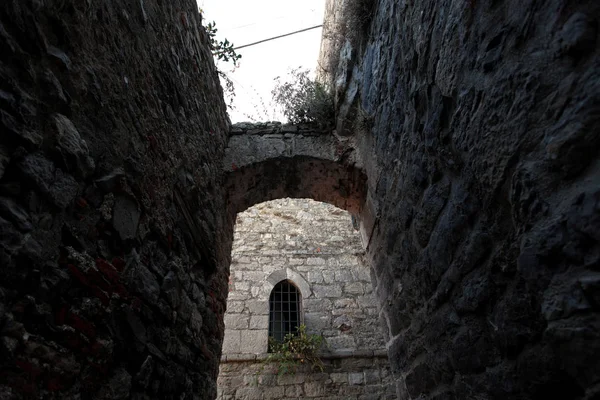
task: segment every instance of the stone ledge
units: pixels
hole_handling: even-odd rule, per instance
[[[294,125],[290,124],[283,124],[277,121],[271,121],[267,122],[259,122],[255,123],[245,122],[233,124],[230,128],[229,132],[230,136],[243,135],[256,135],[260,136],[276,134],[277,135],[291,134],[316,135],[330,134],[333,129],[324,129],[314,124],[307,123]]]
[[[387,351],[384,349],[377,349],[375,350],[342,350],[331,352],[324,352],[319,355],[320,358],[326,360],[353,358],[388,358]],[[237,353],[233,354],[225,354],[221,356],[221,363],[247,362],[250,361],[262,361],[267,359],[269,354],[267,353],[256,354],[244,353]]]

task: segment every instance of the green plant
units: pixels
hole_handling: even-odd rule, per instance
[[[220,41],[216,39],[217,30],[215,21],[207,23],[204,27],[208,35],[210,49],[214,57],[218,60],[226,62],[232,61],[233,66],[232,73],[238,66],[238,62],[242,56],[236,52],[233,44],[227,39]],[[234,83],[227,73],[220,69],[217,69],[224,93],[224,97],[226,98],[227,107],[232,110],[234,109],[233,101],[236,95]],[[204,12],[200,7],[199,12],[201,15],[201,19]]]
[[[310,366],[312,370],[324,371],[324,367],[323,363],[318,355],[318,352],[325,342],[323,336],[314,334],[306,334],[306,325],[302,324],[297,329],[297,333],[290,333],[285,336],[282,342],[277,341],[274,337],[269,337],[269,354],[262,362],[263,364],[257,373],[257,375],[263,372],[265,365],[275,365],[278,375],[290,374],[294,374],[299,366],[306,365]]]
[[[226,61],[224,62],[232,61],[235,66],[237,62],[242,56],[235,51],[233,43],[232,43],[227,39],[220,41],[216,39],[216,34],[218,30],[214,21],[208,23],[205,28],[209,37],[209,44],[212,52],[215,57],[219,60]]]
[[[280,77],[275,78],[275,87],[272,91],[273,100],[282,108],[283,115],[288,118],[289,122],[293,124],[302,123],[316,123],[323,128],[331,126],[334,121],[334,109],[333,98],[329,86],[313,79],[309,75],[309,69],[304,70],[297,68],[290,71],[290,79],[283,83]]]
[[[218,75],[219,75],[225,98],[227,107],[232,110],[235,108],[233,103],[236,95],[235,88],[233,81],[226,73],[220,70],[217,70]]]

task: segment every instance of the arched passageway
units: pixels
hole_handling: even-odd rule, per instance
[[[237,214],[232,251],[223,350],[218,381],[219,399],[240,399],[265,397],[278,398],[354,398],[363,394],[393,400],[395,391],[385,348],[384,333],[379,321],[379,309],[373,288],[369,267],[363,263],[364,250],[359,235],[352,223],[349,213],[331,205],[307,199],[286,199],[263,202]],[[268,337],[281,338],[281,330],[290,333],[296,332],[295,326],[285,325],[289,319],[305,325],[306,333],[323,336],[325,345],[319,349],[324,371],[311,371],[310,366],[299,368],[293,376],[277,374],[278,363],[264,365],[268,350]],[[288,289],[279,290],[283,283]]]
[[[303,300],[303,317],[308,331],[324,334],[329,344],[330,357],[341,360],[336,368],[328,371],[344,381],[331,383],[314,382],[320,389],[313,393],[302,384],[286,387],[287,382],[278,380],[269,390],[294,390],[296,394],[311,397],[318,394],[346,395],[363,390],[374,390],[383,395],[393,396],[383,332],[387,330],[380,319],[369,266],[363,263],[363,245],[346,212],[358,216],[363,210],[367,196],[367,176],[357,165],[352,143],[329,132],[314,131],[307,127],[285,126],[275,123],[257,125],[245,124],[232,127],[223,167],[226,173],[227,206],[231,221],[237,220],[230,272],[228,310],[225,316],[225,334],[220,381],[220,395],[243,395],[261,389],[232,385],[231,379],[240,379],[244,374],[252,376],[257,361],[267,349],[268,306],[271,290],[283,279],[300,286]],[[306,242],[289,249],[286,241],[266,239],[250,231],[251,242],[239,243],[243,236],[238,230],[250,230],[243,222],[259,220],[255,208],[259,206],[267,225],[276,223],[278,218],[290,237],[295,230],[295,215],[282,215],[272,210],[270,204],[284,204],[282,214],[290,213],[289,204],[297,206],[303,202],[322,212],[311,221],[296,221],[306,231],[299,235],[304,240],[310,237],[324,245],[306,246]],[[338,223],[340,213],[346,216],[343,238],[329,230]],[[346,248],[338,243],[335,254],[324,254],[337,246],[330,239],[348,241]],[[271,226],[271,230],[257,229],[264,235],[272,235],[278,228]]]
[[[242,124],[233,126],[223,165],[227,175],[226,187],[229,212],[234,214],[262,202],[285,197],[298,198],[307,198],[332,204],[353,214],[359,214],[366,198],[367,178],[363,171],[357,167],[352,144],[329,132],[323,132],[304,126],[282,125],[278,123],[269,124]]]
[[[285,197],[300,198],[307,198],[332,204],[353,214],[360,212],[366,196],[366,178],[364,174],[355,168],[331,161],[305,157],[271,159],[244,167],[230,173],[227,182],[228,203],[229,211],[234,213],[242,211],[256,204],[266,201]]]

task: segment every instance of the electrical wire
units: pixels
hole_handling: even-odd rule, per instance
[[[266,42],[289,36],[307,31],[314,29],[320,28],[324,25],[321,24],[319,25],[318,25],[300,30],[285,34],[262,40],[233,48],[233,50],[236,50],[252,46]]]

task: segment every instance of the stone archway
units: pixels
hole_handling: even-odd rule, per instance
[[[363,171],[357,167],[352,143],[329,132],[322,132],[306,126],[282,125],[278,122],[269,124],[242,124],[233,126],[223,165],[227,175],[228,208],[230,213],[234,214],[262,202],[284,197],[307,198],[332,204],[353,214],[359,214],[366,199],[367,179]]]
[[[392,400],[394,390],[379,311],[368,266],[363,262],[364,251],[359,235],[352,223],[349,213],[329,204],[306,199],[292,199],[286,198],[258,204],[237,215],[232,252],[224,338],[218,382],[218,399],[238,399],[261,398],[262,393],[268,393],[271,398],[329,398],[344,395],[354,398],[359,395],[385,396]],[[266,365],[271,316],[270,296],[275,284],[286,280],[298,288],[301,295],[297,310],[308,334],[318,334],[324,338],[326,345],[319,350],[324,369],[319,373],[301,367],[293,376],[277,374],[277,363]]]

